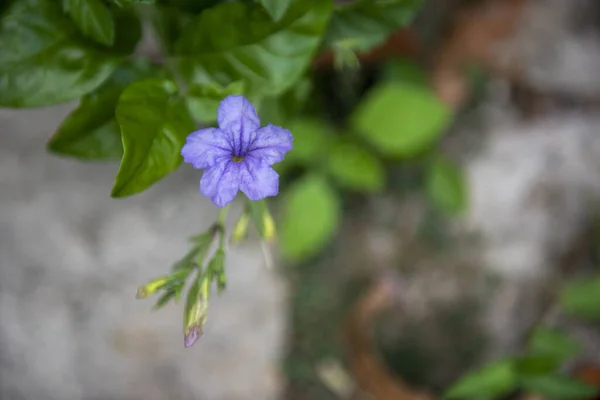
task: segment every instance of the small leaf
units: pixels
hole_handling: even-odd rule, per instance
[[[378,159],[366,150],[356,144],[348,142],[339,142],[333,148],[328,157],[327,170],[334,180],[343,187],[352,190],[356,190],[368,192],[379,192],[384,188],[385,182],[385,171],[382,165]]]
[[[36,107],[47,106],[65,102],[81,97],[99,87],[113,72],[124,58],[132,52],[141,35],[141,27],[138,19],[133,11],[124,9],[115,14],[116,25],[115,44],[112,48],[99,48],[82,36],[72,20],[62,12],[60,2],[49,0],[21,0],[12,2],[0,20],[0,42],[2,46],[0,53],[0,106],[11,107]]]
[[[212,83],[192,84],[188,91],[187,102],[190,113],[195,120],[207,123],[215,122],[217,118],[217,111],[222,100],[229,95],[233,95],[244,94],[244,81],[235,81],[225,87]]]
[[[561,332],[556,331],[546,327],[538,327],[532,334],[529,346],[529,352],[533,354],[546,355],[552,357],[556,360],[558,365],[563,363],[576,356],[580,353],[581,349],[580,345],[573,339]]]
[[[177,88],[174,83],[167,80],[154,79],[134,83],[125,89],[120,98],[117,106],[116,113],[121,130],[123,141],[124,155],[112,191],[112,197],[123,197],[141,192],[177,168],[182,162],[180,151],[188,134],[193,131],[194,125],[183,100],[174,96]]]
[[[299,180],[290,188],[283,198],[284,208],[281,225],[281,238],[282,254],[286,257],[292,259],[300,259],[314,255],[322,250],[332,239],[339,225],[341,216],[341,204],[337,194],[322,176],[312,175]]]
[[[259,2],[267,11],[273,20],[277,21],[281,19],[290,5],[293,0],[259,0]]]
[[[547,375],[536,377],[529,377],[522,380],[522,388],[529,392],[540,395],[549,400],[582,400],[589,399],[596,395],[598,391],[594,388],[583,383],[558,375]]]
[[[352,117],[352,124],[358,132],[384,154],[399,157],[408,157],[417,155],[433,145],[440,138],[449,122],[451,113],[429,90],[414,85],[391,82],[377,87],[368,94],[365,100],[360,103]]]
[[[312,59],[319,46],[332,9],[332,0],[294,1],[281,21],[274,22],[260,4],[241,2],[224,2],[204,11],[187,24],[175,46],[175,59],[177,67],[185,81],[192,83],[215,83],[223,86],[235,81],[242,80],[246,81],[248,95],[260,94],[270,96],[275,96],[283,93],[299,81]],[[223,29],[223,21],[227,21],[227,29]]]
[[[48,149],[58,154],[91,160],[112,159],[120,159],[123,153],[121,135],[115,115],[115,110],[120,94],[127,85],[137,80],[160,75],[162,71],[141,60],[122,64],[105,83],[93,92],[82,97],[78,107],[67,116],[48,143]]]
[[[67,11],[83,34],[104,45],[110,46],[114,43],[115,35],[115,23],[112,15],[108,7],[100,0],[67,0]]]
[[[320,159],[325,158],[330,151],[334,134],[331,129],[327,124],[320,120],[304,118],[295,120],[289,126],[294,138],[294,148],[287,154],[283,163],[296,164],[307,166],[311,166],[319,162]]]
[[[560,303],[565,312],[573,316],[587,319],[600,320],[600,275],[583,280],[577,280],[568,284],[560,294]]]
[[[466,182],[458,166],[438,156],[430,166],[427,179],[427,191],[430,198],[439,209],[447,213],[452,214],[461,212],[466,208],[467,196]]]
[[[451,386],[444,396],[447,399],[494,399],[507,394],[517,387],[518,381],[513,362],[509,360],[501,360],[486,366],[463,377],[457,382]]]
[[[334,13],[325,38],[325,44],[329,47],[338,42],[351,43],[352,49],[359,51],[366,51],[383,42],[388,36],[399,28],[408,25],[414,18],[421,4],[421,0],[396,0],[381,2],[374,0],[363,0],[344,7]]]

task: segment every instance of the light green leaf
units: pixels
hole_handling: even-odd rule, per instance
[[[117,27],[115,38],[115,46],[108,48],[98,46],[83,37],[71,19],[62,12],[60,2],[49,0],[17,0],[5,11],[0,22],[0,42],[2,46],[0,53],[0,106],[11,107],[41,107],[70,101],[92,91],[102,84],[118,66],[122,59],[131,52],[140,38],[141,32],[139,21],[132,10],[121,9],[115,16]]]
[[[277,21],[282,18],[288,8],[292,2],[292,0],[258,0],[261,5],[265,8],[273,20]]]
[[[339,225],[341,216],[341,206],[339,197],[323,177],[316,175],[312,175],[295,182],[283,196],[284,206],[283,215],[281,221],[281,250],[284,257],[297,260],[312,256],[323,250],[329,243],[333,237]]]
[[[294,121],[288,126],[291,131],[294,138],[294,145],[292,150],[286,154],[286,157],[283,163],[292,163],[307,166],[318,163],[320,159],[325,157],[330,151],[334,134],[331,127],[323,121],[317,119],[303,118]]]
[[[595,276],[584,280],[577,280],[568,284],[563,290],[560,295],[560,303],[566,313],[578,317],[596,320],[600,320],[600,275]]]
[[[230,84],[225,87],[212,83],[192,84],[188,91],[186,101],[191,114],[195,120],[207,123],[215,122],[217,118],[217,111],[221,101],[228,95],[244,94],[244,81],[237,81]]]
[[[547,327],[538,327],[532,334],[529,346],[529,352],[533,354],[546,355],[552,357],[556,360],[558,365],[578,355],[581,350],[579,343],[563,333],[551,329]]]
[[[115,25],[113,17],[108,7],[100,0],[67,0],[67,10],[66,10],[84,35],[91,38],[99,43],[110,46],[114,43],[115,33]]]
[[[419,9],[422,0],[394,0],[382,2],[375,0],[365,0],[355,2],[336,11],[333,15],[326,36],[325,42],[328,47],[332,46],[336,43],[344,43],[354,50],[359,51],[366,51],[386,40],[389,35],[398,29],[408,25],[413,19]]]
[[[154,79],[134,83],[125,89],[121,95],[117,105],[116,114],[121,130],[124,150],[124,156],[113,187],[112,197],[122,197],[138,193],[146,189],[151,185],[178,167],[182,161],[180,151],[188,134],[193,131],[194,126],[183,99],[176,97],[176,87],[174,83],[167,80]]]
[[[161,71],[140,59],[134,62],[128,62],[120,66],[105,83],[93,92],[82,97],[78,107],[67,116],[48,143],[48,150],[63,155],[92,160],[107,159],[120,159],[123,153],[121,135],[115,115],[115,109],[120,95],[127,85],[135,81],[159,75]]]
[[[530,354],[518,358],[515,363],[518,374],[523,377],[526,376],[536,376],[543,375],[554,372],[560,365],[555,357],[545,354]]]
[[[262,121],[280,126],[286,126],[297,117],[305,105],[311,93],[312,87],[312,82],[307,76],[299,81],[296,85],[281,95],[274,97],[266,97],[261,99],[257,104],[258,113]]]
[[[597,389],[580,382],[558,375],[544,375],[546,376],[529,377],[522,380],[522,388],[531,393],[540,395],[549,400],[581,400],[588,399],[597,394]]]
[[[194,83],[216,83],[223,86],[238,80],[245,80],[249,94],[258,93],[263,95],[274,96],[282,93],[291,87],[300,79],[318,48],[332,8],[331,0],[294,1],[280,22],[273,21],[262,6],[253,3],[231,2],[223,3],[206,10],[188,23],[175,47],[175,62],[182,76],[186,81]],[[223,22],[227,21],[227,29],[223,29]]]
[[[354,127],[363,137],[375,146],[384,154],[399,157],[408,157],[417,155],[433,145],[440,138],[450,121],[451,111],[444,105],[429,90],[414,85],[391,82],[379,86],[372,90],[357,108],[351,120]]]
[[[452,214],[460,212],[466,208],[467,198],[467,186],[463,175],[458,166],[443,158],[437,157],[432,163],[429,168],[427,180],[427,191],[430,198],[439,209],[445,212]]]
[[[369,192],[379,192],[385,187],[385,170],[379,159],[372,155],[370,152],[356,144],[348,142],[338,142],[332,149],[327,158],[327,170],[337,183],[343,187],[348,189]]]
[[[449,399],[466,399],[470,400],[479,399],[495,399],[512,391],[517,387],[518,381],[513,362],[509,360],[501,360],[486,366],[463,377],[449,388],[445,394],[444,398]]]

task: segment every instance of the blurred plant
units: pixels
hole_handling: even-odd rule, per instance
[[[331,0],[188,1],[184,0],[15,0],[2,3],[0,27],[0,106],[14,108],[43,107],[79,99],[79,105],[64,119],[46,146],[53,153],[82,160],[121,160],[110,196],[117,198],[139,194],[181,166],[183,147],[199,137],[196,128],[216,125],[218,117],[221,130],[228,131],[227,112],[238,113],[237,139],[249,134],[245,105],[218,113],[224,98],[246,98],[258,111],[250,130],[258,130],[257,120],[287,128],[268,134],[267,139],[291,130],[295,147],[285,156],[262,155],[250,169],[234,174],[239,184],[227,187],[217,178],[231,175],[209,163],[203,149],[183,150],[186,160],[198,168],[205,168],[202,191],[221,207],[230,201],[240,189],[252,199],[231,232],[236,243],[244,239],[251,221],[264,241],[272,241],[279,225],[281,254],[288,260],[301,261],[320,253],[333,239],[340,225],[343,193],[377,194],[387,187],[386,167],[388,163],[426,154],[429,167],[427,190],[433,202],[447,212],[458,212],[465,206],[465,189],[459,170],[434,150],[452,116],[424,84],[421,71],[410,63],[413,77],[392,73],[370,90],[342,125],[330,123],[322,110],[310,103],[319,95],[309,68],[317,52],[334,51],[336,68],[342,71],[360,67],[355,52],[364,52],[384,42],[391,33],[410,22],[420,6],[420,0],[360,0],[336,4]],[[162,292],[157,307],[179,299],[187,281],[192,280],[185,308],[186,346],[200,334],[206,315],[211,283],[224,290],[227,233],[225,223],[227,209],[223,209],[217,222],[205,232],[193,238],[191,251],[173,267],[173,272],[140,288],[138,298]],[[161,43],[161,54],[150,58],[134,53],[142,36],[142,25],[150,25]],[[263,161],[273,165],[285,181],[280,210],[273,219],[264,198],[278,193],[278,176]],[[259,172],[271,181],[266,187],[255,179]],[[231,150],[234,161],[247,155]],[[251,157],[238,165],[249,165]]]

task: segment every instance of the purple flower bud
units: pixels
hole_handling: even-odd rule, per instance
[[[184,337],[184,346],[187,348],[191,347],[198,339],[202,336],[203,332],[202,330],[198,330],[200,329],[198,325],[194,325],[188,332]]]
[[[218,110],[217,120],[219,128],[206,128],[191,133],[181,151],[184,161],[191,164],[197,169],[205,169],[200,182],[200,192],[211,199],[217,207],[223,207],[233,200],[240,189],[250,200],[255,201],[278,194],[279,176],[271,167],[274,163],[282,161],[286,152],[292,149],[292,135],[289,130],[269,124],[262,128],[255,107],[243,96],[228,96],[222,101]]]

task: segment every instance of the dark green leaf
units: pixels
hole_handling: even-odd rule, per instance
[[[399,28],[408,25],[417,13],[421,0],[394,0],[383,2],[375,0],[358,1],[335,12],[327,31],[325,42],[328,47],[341,42],[358,51],[365,51],[383,42],[388,36]]]
[[[115,35],[115,25],[113,17],[108,7],[100,0],[67,0],[67,11],[84,35],[89,37],[98,42],[105,45],[110,46],[114,43]]]
[[[460,212],[465,209],[467,201],[467,186],[463,175],[458,166],[438,156],[430,166],[427,179],[427,191],[429,196],[435,205],[441,210],[451,214]]]
[[[516,360],[516,368],[520,376],[535,376],[547,374],[555,371],[560,365],[556,357],[546,354],[534,354],[521,357]]]
[[[364,100],[360,103],[352,117],[352,123],[356,130],[383,153],[391,156],[406,157],[417,155],[431,146],[440,138],[450,121],[451,111],[437,99],[429,90],[414,85],[391,82],[379,86],[370,92]]]
[[[112,197],[122,197],[138,193],[146,189],[151,185],[178,167],[182,161],[180,151],[188,134],[193,131],[194,125],[183,100],[176,97],[176,86],[172,81],[155,79],[133,83],[121,94],[116,110],[116,114],[121,130],[123,142],[124,156],[112,190]]]
[[[217,121],[217,111],[221,101],[229,95],[244,94],[244,81],[238,81],[232,83],[225,87],[213,83],[193,84],[189,89],[186,100],[192,117],[198,121],[208,123]]]
[[[338,142],[332,149],[327,159],[327,170],[332,177],[343,187],[348,189],[369,192],[379,192],[384,188],[385,182],[385,171],[382,164],[378,159],[365,149],[356,144],[348,142]]]
[[[292,0],[259,0],[259,2],[267,11],[273,20],[277,21],[282,18],[288,8],[292,2]]]
[[[246,81],[249,94],[258,93],[266,95],[278,95],[294,85],[301,77],[318,47],[332,8],[331,0],[295,1],[280,21],[274,22],[261,5],[252,3],[232,2],[220,4],[203,12],[187,25],[175,47],[176,53],[176,63],[184,79],[193,83],[216,83],[223,86],[235,81],[242,80]],[[226,21],[227,29],[222,28]]]
[[[543,396],[547,400],[586,400],[597,394],[597,389],[580,382],[558,375],[547,375],[543,376],[526,378],[522,380],[522,386],[526,391]]]
[[[158,6],[153,7],[151,16],[154,29],[161,43],[162,47],[168,54],[172,54],[176,42],[180,36],[184,28],[190,21],[194,15],[175,7],[156,5]]]
[[[565,334],[546,327],[538,327],[532,334],[529,346],[529,352],[533,354],[546,355],[554,358],[559,365],[578,355],[581,349],[580,345],[574,340]]]
[[[85,159],[95,160],[100,159],[120,159],[123,153],[120,130],[115,115],[115,109],[120,95],[126,86],[134,81],[159,75],[161,71],[140,59],[135,62],[127,62],[119,67],[104,84],[93,92],[82,97],[78,107],[68,115],[49,142],[48,149],[59,154]]]
[[[563,290],[560,295],[560,303],[566,313],[578,317],[596,320],[600,320],[600,275],[583,280],[578,280],[568,284]]]
[[[471,400],[478,399],[494,399],[507,394],[516,388],[518,384],[517,376],[513,362],[509,360],[501,360],[488,365],[463,377],[449,388],[445,394],[445,399],[467,399]]]
[[[311,92],[312,87],[312,83],[310,79],[306,77],[301,80],[292,88],[280,96],[262,98],[257,107],[261,120],[265,122],[280,126],[287,126],[302,110]]]
[[[341,206],[339,197],[323,177],[316,175],[312,175],[295,182],[283,198],[284,204],[284,209],[281,221],[281,238],[282,254],[286,257],[292,259],[302,259],[317,254],[327,245],[333,237],[339,225],[341,216]]]
[[[123,9],[120,13],[115,13],[117,28],[114,47],[108,48],[101,48],[83,37],[71,19],[62,13],[60,2],[49,0],[15,0],[5,13],[0,23],[0,42],[2,46],[0,53],[0,106],[13,107],[32,107],[47,106],[72,100],[92,91],[102,84],[118,66],[122,59],[132,51],[140,37],[141,31],[139,21],[132,11]]]

